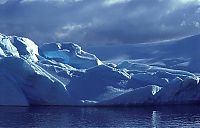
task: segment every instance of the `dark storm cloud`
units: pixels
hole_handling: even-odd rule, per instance
[[[167,39],[196,34],[200,32],[200,0],[6,0],[0,0],[0,32],[10,35],[19,35],[28,37],[39,43],[57,41],[68,41],[93,44],[97,45],[105,43],[126,43],[143,42]]]

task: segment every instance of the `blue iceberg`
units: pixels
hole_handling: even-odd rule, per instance
[[[134,60],[125,60],[119,63],[108,63],[100,60],[94,55],[84,51],[77,44],[69,43],[57,43],[45,44],[39,47],[31,40],[23,37],[0,35],[0,105],[13,105],[20,106],[43,105],[58,105],[81,106],[89,106],[120,105],[124,106],[129,105],[150,105],[173,104],[185,104],[200,103],[200,78],[198,73],[192,72],[184,66],[184,68],[176,68],[168,66],[161,66],[157,64],[151,64],[133,61]],[[162,58],[161,58],[162,61],[167,59]]]

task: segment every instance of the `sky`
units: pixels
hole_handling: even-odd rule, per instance
[[[27,37],[39,44],[53,42],[72,42],[84,45],[109,45],[133,43],[149,42],[163,40],[167,40],[193,35],[200,34],[200,0],[0,0],[0,33],[8,35],[15,35]]]

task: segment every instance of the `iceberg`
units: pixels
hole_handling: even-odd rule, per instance
[[[30,106],[35,105],[57,105],[80,106],[99,106],[120,105],[124,106],[131,105],[151,105],[174,104],[187,104],[200,103],[200,77],[198,73],[194,73],[189,70],[178,69],[134,61],[135,60],[125,60],[120,63],[109,63],[103,62],[93,54],[84,51],[77,44],[71,43],[55,43],[45,44],[39,47],[34,42],[27,38],[15,36],[7,36],[0,33],[0,105]]]

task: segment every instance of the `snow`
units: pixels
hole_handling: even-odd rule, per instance
[[[113,45],[99,46],[98,47],[94,46],[88,46],[83,48],[99,57],[102,61],[107,61],[111,63],[117,63],[122,62],[125,60],[131,60],[137,63],[145,64],[153,66],[157,66],[171,69],[182,70],[191,72],[195,73],[199,73],[200,71],[200,56],[198,56],[200,53],[200,35],[196,35],[185,38],[158,42],[154,42],[130,44]]]
[[[152,95],[154,95],[162,89],[163,88],[155,85],[152,85]]]
[[[19,54],[16,47],[12,44],[11,40],[6,36],[5,35],[1,35],[0,38],[0,45],[1,51],[2,49],[1,55],[6,56],[14,56],[19,57]]]
[[[34,42],[27,38],[21,37],[12,36],[10,37],[9,38],[12,43],[17,49],[19,54],[22,56],[29,57],[27,58],[33,61],[38,61],[37,55],[39,55],[38,51],[38,47]]]
[[[6,36],[2,34],[0,36],[0,55],[3,56],[9,56],[24,57],[29,59],[33,61],[38,61],[38,60],[37,56],[39,55],[38,52],[38,47],[34,42],[29,39],[23,37],[11,36]]]
[[[171,63],[179,63],[178,65],[184,66],[184,68],[174,68],[175,65],[171,66],[156,65],[154,60],[151,64],[145,62],[152,60],[152,59],[129,60],[125,60],[120,63],[106,63],[101,61],[93,54],[83,51],[80,46],[72,43],[59,43],[45,44],[39,48],[32,40],[23,37],[0,35],[0,105],[15,105],[20,106],[43,105],[66,105],[83,106],[120,105],[149,105],[172,104],[181,104],[200,103],[200,79],[199,75],[191,71],[187,64],[195,58],[186,59],[180,57],[176,59],[168,58],[168,56],[157,61],[156,63],[163,62],[163,60],[171,61]],[[167,44],[167,46],[175,46],[175,42]],[[183,70],[187,66],[188,70]],[[140,47],[145,47],[144,45],[140,45]],[[191,39],[183,39],[187,40],[191,41]],[[192,55],[196,58],[197,55]],[[183,53],[179,50],[177,51]]]
[[[2,49],[0,47],[0,56],[1,56],[5,57],[6,55]]]

